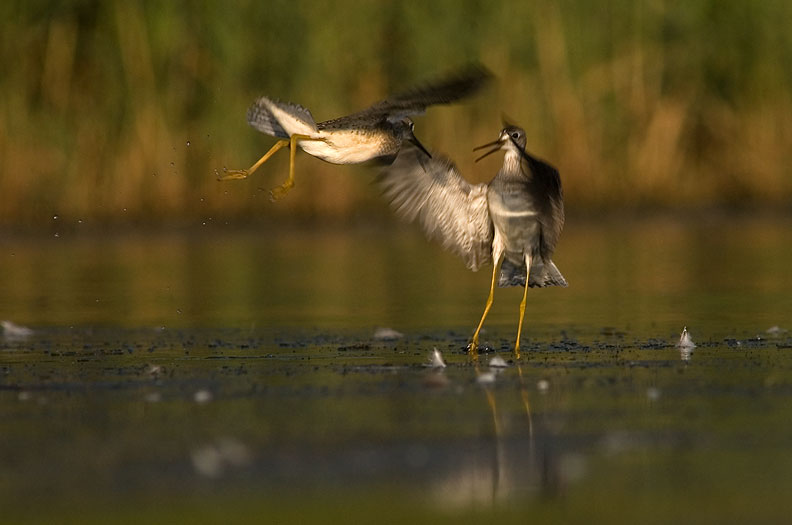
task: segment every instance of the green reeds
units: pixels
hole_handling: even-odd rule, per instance
[[[253,217],[346,218],[371,213],[387,214],[365,168],[331,165],[299,154],[297,186],[288,199],[271,206],[265,190],[285,178],[287,154],[275,158],[249,181],[219,183],[214,178],[222,169],[249,166],[273,141],[245,125],[245,109],[257,94],[266,94],[305,104],[319,120],[358,110],[394,91],[475,59],[484,63],[501,79],[496,86],[460,106],[431,109],[429,117],[418,119],[417,134],[432,148],[450,154],[470,180],[488,180],[500,161],[473,165],[470,148],[495,137],[503,114],[527,128],[530,151],[559,165],[570,211],[657,207],[687,208],[736,204],[787,207],[792,195],[789,156],[792,138],[792,5],[785,2],[702,1],[685,3],[540,1],[497,4],[469,0],[433,2],[235,2],[6,2],[0,9],[0,225],[39,227],[56,216],[84,223],[234,221]]]

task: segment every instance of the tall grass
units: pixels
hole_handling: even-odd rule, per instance
[[[705,0],[680,3],[657,0],[596,2],[543,0],[496,4],[484,1],[388,2],[134,2],[67,1],[5,2],[0,8],[0,222],[10,227],[47,225],[54,220],[101,224],[108,222],[229,221],[253,217],[346,218],[385,211],[366,168],[330,165],[304,155],[298,156],[297,188],[283,201],[271,206],[263,190],[285,178],[287,154],[279,155],[248,181],[218,183],[214,175],[226,168],[248,167],[273,141],[245,125],[245,111],[252,98],[263,93],[304,104],[321,120],[359,109],[394,91],[476,59],[498,75],[498,84],[464,105],[434,109],[418,120],[417,133],[430,147],[450,154],[470,180],[488,180],[497,169],[498,159],[473,165],[471,147],[494,138],[503,114],[527,128],[530,150],[559,166],[571,212],[623,208],[755,205],[788,207],[792,190],[789,156],[792,140],[792,4],[778,0],[755,2]]]

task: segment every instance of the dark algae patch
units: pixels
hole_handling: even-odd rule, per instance
[[[366,334],[325,337],[296,332],[275,337],[235,330],[50,329],[41,329],[23,341],[0,341],[0,402],[5,428],[0,439],[3,460],[2,503],[16,517],[86,516],[89,521],[144,519],[147,506],[166,497],[185,516],[201,520],[209,503],[227,508],[227,518],[243,519],[265,510],[295,521],[302,516],[333,516],[337,503],[366,500],[351,513],[363,520],[397,494],[396,515],[449,519],[484,513],[513,519],[532,511],[547,516],[576,515],[613,490],[642,501],[626,510],[617,504],[594,513],[593,520],[615,519],[616,508],[637,521],[659,502],[658,522],[686,515],[704,519],[713,515],[699,507],[701,500],[739,517],[780,517],[782,491],[790,488],[783,453],[792,424],[788,416],[792,393],[792,354],[782,347],[792,345],[789,337],[729,339],[699,343],[686,361],[673,340],[641,339],[628,332],[614,341],[599,334],[568,333],[526,345],[526,358],[516,364],[509,351],[482,354],[477,362],[458,352],[463,339],[442,333],[405,334],[396,341],[381,342]],[[737,481],[742,482],[741,492],[755,495],[721,502],[718,494]],[[446,368],[429,368],[428,353],[441,347]],[[510,337],[489,333],[494,347],[509,347]],[[489,367],[496,355],[505,359],[505,368]],[[681,486],[697,501],[685,506]],[[662,505],[667,498],[679,498],[674,508]],[[731,466],[728,481],[723,478],[726,459]],[[36,500],[51,503],[34,511]]]

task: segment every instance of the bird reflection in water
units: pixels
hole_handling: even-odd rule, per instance
[[[561,454],[554,442],[550,424],[535,426],[531,400],[531,389],[521,364],[508,365],[496,356],[485,367],[478,361],[473,362],[477,385],[482,389],[491,418],[483,442],[485,447],[465,455],[458,468],[448,472],[435,482],[432,491],[433,501],[448,510],[461,510],[478,507],[489,507],[516,501],[523,501],[528,497],[553,499],[562,495],[568,483],[583,475],[584,462],[581,456],[574,454]],[[515,378],[519,383],[521,410],[512,413],[508,408],[500,410],[499,401],[509,407],[509,400],[504,398],[514,391],[506,385]],[[536,389],[541,396],[546,395],[545,380],[539,380]],[[501,383],[505,388],[497,388]]]

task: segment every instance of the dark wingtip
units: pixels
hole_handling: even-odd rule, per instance
[[[445,104],[451,103],[475,94],[495,77],[484,65],[472,63],[447,73],[433,81],[424,84],[389,98],[386,102],[419,102],[424,105]]]
[[[486,67],[479,63],[471,63],[452,71],[443,77],[445,80],[439,83],[437,87],[441,86],[447,90],[446,97],[446,102],[452,102],[473,95],[484,87],[494,79],[494,75]]]
[[[473,93],[484,87],[485,85],[494,80],[495,77],[491,71],[483,65],[479,63],[471,63],[459,71],[458,76],[461,85],[465,85],[468,94]]]

